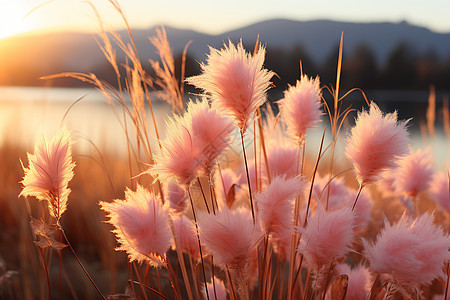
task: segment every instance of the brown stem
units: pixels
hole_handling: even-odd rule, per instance
[[[197,181],[199,185],[201,192],[201,193],[203,197],[206,208],[208,213],[210,214],[210,210],[207,202],[206,196],[203,189],[201,182],[199,177],[197,177]]]
[[[49,299],[51,300],[53,299],[52,295],[50,282],[49,277],[48,268],[46,262],[46,260],[44,254],[44,249],[40,248],[39,247],[39,252],[41,256],[42,262],[44,269],[46,277],[47,284],[49,293]]]
[[[199,247],[200,255],[202,266],[202,270],[204,282],[205,290],[207,292],[207,285],[205,269],[204,264],[202,249],[200,240],[199,231],[196,215],[192,198],[191,194],[189,189],[187,189],[188,192],[191,205],[193,216],[196,229],[197,238]],[[209,298],[208,292],[207,294],[206,292],[207,298],[207,300],[211,300]]]
[[[250,179],[248,167],[246,154],[244,142],[244,135],[242,131],[241,132],[241,138],[243,153],[245,166],[247,178],[249,192],[249,196],[251,209],[253,221],[253,223],[254,225],[256,221],[255,218],[255,213],[253,204],[253,200],[252,196]]]
[[[93,280],[83,265],[81,261],[71,245],[66,235],[64,230],[59,221],[57,223],[69,247],[80,266],[87,277],[91,283],[97,291],[103,300],[107,300]]]
[[[357,201],[359,197],[364,186],[363,184],[360,184],[360,186],[357,194],[353,205],[352,207],[352,211],[354,211]]]

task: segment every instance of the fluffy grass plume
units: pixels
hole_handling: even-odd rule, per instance
[[[361,300],[366,299],[370,291],[372,283],[372,277],[369,269],[361,265],[351,268],[351,266],[347,264],[343,263],[336,266],[336,272],[339,274],[346,274],[348,277],[348,284],[347,291],[345,299],[352,299],[356,300],[361,299]]]
[[[214,260],[217,265],[223,267],[227,266],[231,268],[240,268],[246,265],[254,252],[256,246],[262,234],[253,223],[250,211],[244,208],[240,208],[236,210],[231,210],[224,206],[215,216],[204,212],[199,213],[198,220],[200,234],[201,240],[208,252],[214,256]]]
[[[120,245],[115,250],[127,252],[130,261],[147,262],[151,265],[156,267],[160,267],[164,260],[165,254],[170,247],[172,242],[172,236],[169,223],[169,210],[168,205],[162,205],[160,197],[138,185],[136,191],[128,189],[125,192],[125,200],[117,199],[112,202],[100,202],[101,209],[106,212],[109,219],[108,222],[114,226],[113,233],[115,234]]]
[[[170,180],[166,185],[166,199],[168,200],[170,208],[171,213],[176,214],[181,214],[186,211],[187,208],[189,204],[188,203],[188,193],[177,184],[175,180]]]
[[[355,126],[351,130],[349,137],[347,138],[346,153],[347,158],[353,163],[358,182],[362,185],[368,184],[378,180],[381,172],[386,169],[395,167],[397,158],[408,152],[408,134],[406,129],[407,121],[397,122],[397,112],[384,115],[375,103],[371,101],[369,111],[364,110],[358,113]]]
[[[395,224],[385,223],[385,227],[378,236],[375,244],[364,240],[365,255],[370,264],[370,269],[379,274],[388,274],[392,276],[394,282],[410,291],[422,284],[429,284],[435,279],[445,278],[444,269],[445,265],[450,259],[450,237],[439,227],[433,224],[435,218],[430,214],[426,213],[414,219],[405,215]]]
[[[436,172],[433,176],[430,189],[430,193],[434,201],[441,207],[446,211],[450,212],[450,186],[449,179],[448,175],[443,172]]]
[[[197,259],[199,258],[199,250],[197,238],[195,231],[195,227],[193,221],[184,215],[180,215],[173,219],[174,228],[180,244],[181,250],[189,254],[192,258]]]
[[[323,267],[328,265],[335,259],[343,257],[351,249],[353,237],[353,213],[349,207],[344,208],[332,211],[326,211],[319,202],[316,210],[312,215],[305,228],[300,228],[301,236],[297,251],[304,255],[305,262],[313,268],[317,272]]]
[[[282,257],[287,257],[289,256],[291,237],[294,230],[293,224],[294,214],[294,199],[304,191],[306,184],[299,177],[295,177],[287,179],[284,177],[275,177],[262,193],[256,194],[255,198],[257,206],[258,217],[265,232],[271,236],[275,242],[276,250]]]
[[[175,178],[180,186],[184,189],[187,190],[196,177],[201,165],[198,158],[192,136],[190,131],[182,117],[175,116],[175,117],[167,119],[167,136],[161,143],[161,150],[158,154],[154,156],[155,163],[147,172],[156,178],[158,178],[163,182],[171,178]]]
[[[431,182],[434,171],[433,168],[432,158],[430,154],[430,149],[422,150],[420,149],[416,151],[411,149],[409,153],[398,161],[398,167],[395,172],[396,176],[396,180],[393,182],[398,193],[415,198],[419,193],[428,189]]]
[[[242,41],[235,46],[230,40],[228,45],[224,45],[224,49],[218,50],[210,47],[210,54],[208,55],[206,64],[201,64],[202,74],[197,76],[187,78],[187,82],[201,89],[206,93],[210,94],[213,106],[221,110],[234,119],[241,132],[245,132],[249,124],[256,109],[262,105],[266,100],[266,92],[271,85],[270,81],[274,73],[263,68],[266,50],[263,46],[259,46],[257,53],[253,56],[245,51]]]
[[[44,136],[37,142],[33,154],[28,153],[28,168],[23,167],[25,174],[21,182],[23,188],[19,196],[34,196],[38,199],[47,201],[50,214],[58,221],[67,208],[68,197],[71,191],[68,184],[74,175],[73,169],[76,165],[72,160],[72,147],[71,132],[64,127],[47,143]]]
[[[190,102],[187,107],[187,111],[185,117],[187,121],[187,125],[191,128],[192,136],[196,148],[195,152],[199,154],[199,160],[201,160],[201,170],[204,175],[209,176],[216,164],[218,156],[224,151],[231,141],[230,134],[234,128],[231,118],[224,117],[216,110],[211,108],[207,100],[204,97],[201,101],[195,102]]]
[[[313,79],[308,77],[307,75],[302,75],[301,79],[297,81],[295,86],[289,86],[287,90],[284,93],[284,98],[279,101],[283,119],[287,127],[287,133],[299,142],[305,138],[307,130],[315,127],[320,120],[320,117],[322,113],[320,109],[321,105],[321,94],[320,81],[318,77]]]

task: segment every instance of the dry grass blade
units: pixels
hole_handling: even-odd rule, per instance
[[[426,114],[427,126],[428,133],[431,138],[433,138],[435,134],[435,127],[434,129],[435,123],[435,119],[436,99],[436,95],[435,86],[431,84],[428,100],[428,105]]]

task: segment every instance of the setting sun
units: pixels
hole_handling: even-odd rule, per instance
[[[19,1],[16,2],[10,1],[0,3],[0,39],[1,39],[32,30],[31,18],[26,17],[28,12],[23,2]]]

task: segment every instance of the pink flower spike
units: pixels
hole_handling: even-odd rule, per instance
[[[166,197],[169,203],[171,212],[175,214],[181,214],[187,209],[188,205],[188,195],[186,191],[187,190],[182,189],[174,180],[170,180],[167,185],[166,188]]]
[[[296,86],[290,86],[284,93],[284,98],[279,101],[282,116],[287,126],[287,133],[299,142],[300,142],[305,138],[307,130],[315,127],[320,120],[320,117],[322,113],[320,109],[321,105],[321,93],[319,77],[309,79],[307,75],[303,75],[300,80],[297,80]]]
[[[256,194],[255,198],[257,207],[258,216],[263,228],[274,240],[276,249],[278,253],[282,254],[282,257],[289,257],[290,246],[289,242],[294,231],[293,223],[294,219],[294,203],[295,197],[299,195],[305,190],[306,186],[305,182],[298,177],[286,179],[283,177],[275,177],[262,193]]]
[[[196,231],[193,221],[184,215],[178,216],[173,219],[174,228],[182,251],[187,253],[195,260],[200,259],[198,242],[197,238]],[[171,245],[174,247],[176,245]]]
[[[392,225],[386,222],[384,230],[379,234],[375,243],[370,243],[364,240],[365,255],[369,262],[371,270],[380,274],[387,274],[391,275],[395,283],[404,288],[411,290],[423,284],[429,284],[435,279],[445,277],[443,270],[446,262],[450,261],[450,237],[444,233],[442,229],[433,224],[434,218],[431,214],[426,213],[413,220],[405,215],[396,223]]]
[[[215,216],[202,211],[198,215],[198,222],[201,241],[204,245],[207,251],[214,256],[214,261],[216,265],[225,268],[225,266],[234,269],[244,268],[252,257],[262,234],[253,223],[251,214],[248,209],[241,208],[237,210],[231,210],[224,206],[220,211],[216,212]]]
[[[415,198],[419,193],[428,189],[434,172],[432,164],[432,158],[428,147],[425,151],[420,150],[414,151],[411,149],[409,154],[401,158],[398,162],[398,167],[396,170],[396,179],[394,183],[397,192],[410,197]]]
[[[185,79],[187,82],[203,90],[211,96],[213,107],[223,111],[228,115],[234,119],[241,132],[244,134],[251,121],[253,114],[266,100],[266,93],[271,84],[270,80],[274,73],[263,68],[265,53],[265,48],[260,46],[257,53],[253,56],[245,51],[241,41],[236,47],[230,40],[228,46],[226,45],[221,51],[210,47],[210,53],[207,58],[207,64],[201,64],[203,74]]]
[[[75,164],[72,160],[72,143],[70,130],[64,127],[51,140],[48,145],[44,137],[38,141],[35,147],[34,154],[27,153],[28,161],[28,168],[23,167],[25,174],[22,181],[23,189],[18,196],[34,196],[40,200],[48,201],[49,213],[58,221],[67,208],[68,197],[71,191],[68,187],[69,181],[73,178],[74,174],[73,170]]]
[[[120,246],[115,249],[127,252],[130,261],[136,261],[141,262],[146,261],[151,265],[157,267],[161,266],[165,254],[170,247],[172,240],[172,236],[170,228],[169,209],[167,204],[163,206],[160,197],[138,185],[136,191],[128,189],[125,192],[125,200],[118,199],[111,202],[100,202],[100,206],[107,214],[109,218],[108,222],[114,226],[113,232],[116,236]]]
[[[203,175],[210,176],[212,171],[216,164],[219,156],[231,142],[230,134],[234,128],[233,124],[231,119],[224,117],[216,110],[210,107],[207,100],[205,99],[196,103],[192,102],[188,103],[187,111],[185,115],[186,121],[190,126],[192,134],[193,142],[196,148],[195,152],[199,154],[202,165]]]
[[[370,291],[372,283],[372,277],[369,270],[362,265],[352,268],[346,264],[340,264],[335,267],[338,274],[346,274],[348,277],[348,283],[346,297],[345,299],[366,299]]]
[[[351,130],[351,132],[346,142],[346,155],[353,163],[358,182],[362,185],[368,184],[378,180],[381,172],[389,168],[395,167],[397,158],[408,152],[408,134],[406,128],[407,121],[397,122],[397,114],[396,112],[383,115],[377,105],[373,102],[371,102],[369,111],[362,111],[358,113],[355,126]]]
[[[161,143],[162,147],[160,152],[154,156],[155,162],[153,166],[146,172],[159,179],[163,182],[173,177],[177,180],[179,184],[183,189],[187,190],[197,175],[197,173],[201,166],[201,161],[199,161],[193,141],[191,133],[188,126],[183,118],[175,116],[174,118],[169,118],[167,122],[167,136]]]
[[[278,176],[294,177],[298,174],[299,158],[298,147],[287,144],[271,143],[268,145],[267,156],[269,166],[269,170],[271,174],[271,178]],[[265,167],[263,169],[267,177],[267,171]]]
[[[430,191],[433,200],[444,209],[448,211],[450,211],[450,191],[449,180],[448,175],[442,172],[439,172],[434,174]]]
[[[350,207],[343,208],[333,211],[326,211],[319,202],[316,210],[308,221],[306,228],[300,228],[299,230],[302,234],[297,251],[304,255],[305,261],[308,265],[312,266],[315,272],[319,272],[321,268],[330,264],[335,259],[343,257],[351,248],[353,237],[353,214]]]

